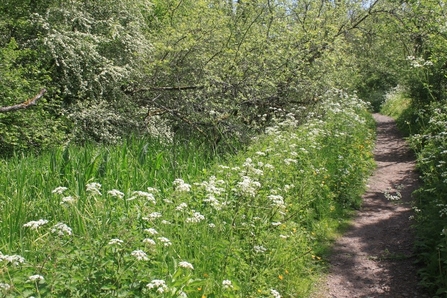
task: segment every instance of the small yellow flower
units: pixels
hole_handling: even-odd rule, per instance
[[[278,277],[280,280],[283,280],[283,275],[280,274]]]
[[[289,274],[289,272],[286,268],[285,273],[285,274]]]
[[[200,291],[203,289],[200,287],[198,287],[197,290]]]

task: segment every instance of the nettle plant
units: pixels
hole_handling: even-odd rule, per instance
[[[330,233],[335,230],[348,206],[356,206],[372,165],[370,152],[373,144],[371,117],[364,102],[335,90],[321,99],[320,111],[311,112],[305,125],[299,125],[293,114],[267,129],[265,135],[257,137],[246,151],[234,157],[225,164],[218,164],[203,171],[201,176],[184,176],[176,179],[166,188],[147,185],[146,189],[105,189],[94,177],[81,189],[78,184],[54,188],[51,193],[40,195],[58,203],[39,214],[41,218],[25,221],[19,230],[22,235],[20,254],[1,255],[0,289],[7,298],[15,296],[124,297],[294,297],[305,295],[313,283],[316,272],[323,267],[322,253]]]

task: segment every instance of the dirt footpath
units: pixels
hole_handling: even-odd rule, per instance
[[[332,255],[329,260],[330,264],[330,270],[327,280],[323,285],[324,290],[314,297],[349,298],[360,297],[364,298],[381,297],[426,297],[417,285],[417,278],[416,269],[413,265],[415,260],[412,250],[414,239],[410,226],[411,222],[412,209],[410,204],[412,191],[417,188],[418,177],[414,170],[414,158],[396,127],[394,119],[378,114],[373,114],[377,124],[377,140],[374,152],[377,167],[373,175],[369,178],[367,191],[364,195],[364,202],[348,231],[340,238],[335,243]]]

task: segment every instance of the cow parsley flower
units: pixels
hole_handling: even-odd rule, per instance
[[[117,238],[115,238],[111,239],[108,243],[110,245],[117,245],[119,246],[124,243],[123,241]]]
[[[257,189],[261,188],[261,184],[257,181],[252,180],[251,178],[247,176],[243,176],[241,182],[238,182],[238,186],[240,191],[242,194],[254,197],[256,195]]]
[[[40,219],[36,221],[31,221],[27,223],[24,224],[23,227],[28,227],[33,230],[38,230],[38,228],[48,223],[48,220]]]
[[[57,194],[63,194],[63,192],[64,192],[69,188],[60,186],[58,187],[56,187],[52,192],[52,193]]]
[[[159,233],[153,228],[147,228],[149,229],[145,229],[144,231],[152,235],[155,235]]]
[[[73,204],[76,200],[75,198],[71,196],[66,196],[68,197],[63,197],[61,200],[60,204],[62,205],[67,204]]]
[[[44,277],[40,275],[33,275],[28,277],[28,281],[33,282],[35,282],[44,281]]]
[[[69,235],[69,236],[72,235],[72,230],[70,227],[63,223],[60,222],[53,226],[53,227],[51,230],[51,232],[56,234],[60,236]]]
[[[268,197],[276,207],[285,207],[285,205],[283,197],[280,195],[274,195],[272,194],[268,196]]]
[[[223,280],[222,283],[223,289],[226,289],[233,288],[233,286],[231,280]]]
[[[145,238],[144,240],[143,238],[143,243],[151,245],[156,245],[156,243],[153,239],[149,238]]]
[[[101,187],[101,184],[96,182],[93,182],[86,185],[86,191],[91,193],[94,194],[102,195],[100,191]]]
[[[0,289],[4,290],[2,291],[7,291],[11,289],[11,286],[8,284],[4,283],[0,283]]]
[[[154,212],[150,214],[149,215],[148,217],[144,217],[141,219],[149,221],[155,219],[162,217],[162,214],[158,212]]]
[[[25,262],[25,260],[22,256],[18,255],[3,255],[0,251],[0,262],[4,262],[3,261],[9,264],[16,266]]]
[[[205,219],[205,217],[201,214],[199,212],[195,212],[191,215],[193,216],[185,219],[187,220],[184,220],[188,223],[197,223]]]
[[[156,204],[156,201],[154,195],[152,193],[141,191],[135,191],[132,193],[132,197],[128,199],[128,201],[133,200],[139,197],[143,197],[144,198],[148,201],[154,204]]]
[[[189,206],[185,203],[182,203],[175,208],[177,211],[182,211],[188,207]]]
[[[172,245],[171,241],[168,238],[164,237],[158,237],[158,241],[159,239],[161,243],[162,242],[164,246],[167,246],[165,247]]]
[[[188,262],[184,261],[180,261],[182,262],[179,262],[179,265],[180,267],[189,269],[194,270],[194,268],[192,264]]]
[[[271,289],[270,291],[271,295],[275,298],[281,298],[281,296],[279,292],[274,289]]]
[[[140,250],[135,250],[131,252],[131,255],[135,257],[138,261],[147,261],[150,259],[147,256],[147,255],[144,251]]]
[[[154,279],[149,283],[145,286],[149,289],[155,289],[158,293],[162,293],[168,290],[168,288],[165,281],[163,280]]]
[[[111,195],[112,197],[116,197],[122,199],[124,197],[124,193],[118,190],[114,189],[110,190],[109,189],[108,194]]]
[[[176,191],[183,192],[189,192],[191,189],[191,185],[184,182],[184,180],[177,178],[176,180],[175,178],[173,185],[174,183],[175,189]]]
[[[264,253],[268,250],[264,247],[262,246],[259,246],[255,245],[254,248],[253,248],[256,253]]]

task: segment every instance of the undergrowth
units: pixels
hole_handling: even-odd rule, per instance
[[[321,99],[317,109],[309,111],[306,123],[300,126],[293,113],[266,130],[264,135],[257,137],[249,148],[223,162],[200,155],[199,148],[174,147],[135,139],[115,147],[69,147],[38,158],[17,157],[1,164],[0,204],[0,291],[4,297],[304,297],[325,266],[323,255],[329,239],[338,228],[351,209],[359,206],[366,179],[373,166],[371,150],[374,142],[374,127],[372,118],[363,101],[339,91],[332,91]]]

